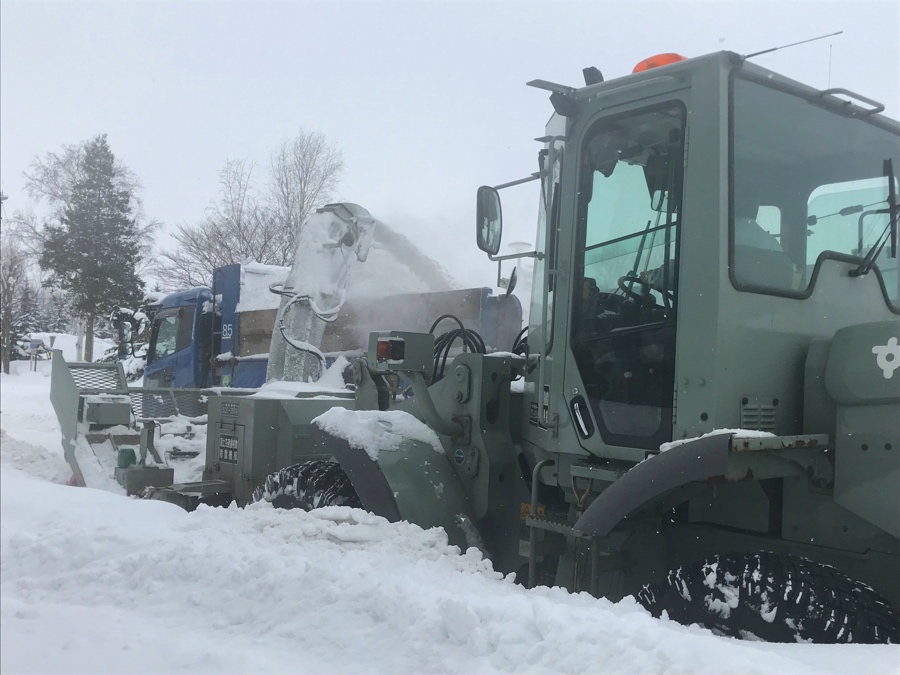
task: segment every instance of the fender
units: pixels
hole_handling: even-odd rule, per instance
[[[575,524],[574,529],[585,536],[598,537],[606,536],[616,524],[640,506],[669,491],[688,483],[726,475],[731,441],[731,434],[720,434],[697,439],[651,457],[638,464],[598,495]]]
[[[444,453],[438,453],[431,444],[405,437],[393,448],[379,450],[377,461],[373,460],[364,449],[354,447],[345,439],[330,433],[313,420],[310,430],[314,452],[333,456],[347,474],[365,509],[392,522],[403,520],[414,523],[424,528],[443,527],[451,543],[466,551],[469,545],[457,520],[460,513],[474,522],[472,509],[464,489]]]

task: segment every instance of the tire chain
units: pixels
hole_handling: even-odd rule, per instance
[[[338,505],[362,508],[362,504],[348,477],[339,464],[335,462],[314,460],[300,463],[286,467],[268,476],[264,483],[255,488],[250,502],[268,501],[278,508],[301,508],[307,511],[325,506]]]
[[[671,619],[686,624],[697,623],[720,633],[734,637],[755,637],[774,642],[853,643],[900,643],[900,616],[885,599],[868,586],[853,580],[835,568],[798,557],[764,552],[750,555],[717,555],[700,562],[670,570],[664,583],[645,586],[637,595],[637,600],[657,618],[665,610]]]

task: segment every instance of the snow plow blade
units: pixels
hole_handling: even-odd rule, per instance
[[[731,436],[726,433],[697,439],[648,458],[637,465],[605,490],[594,500],[575,524],[574,529],[583,535],[595,537],[605,536],[624,518],[645,503],[671,490],[691,482],[703,480],[718,476],[725,476],[728,471]]]
[[[334,457],[348,476],[365,509],[392,522],[403,520],[417,524],[423,528],[442,527],[446,532],[450,543],[466,550],[471,543],[467,541],[458,519],[461,514],[471,522],[472,514],[465,492],[443,451],[439,451],[430,443],[406,436],[403,431],[391,432],[391,420],[403,415],[404,425],[410,422],[426,427],[411,415],[397,411],[383,412],[342,410],[346,427],[365,432],[374,431],[373,436],[388,430],[389,441],[375,452],[361,448],[335,431],[334,425],[322,422],[329,414],[318,417],[311,425],[312,444],[315,454]]]

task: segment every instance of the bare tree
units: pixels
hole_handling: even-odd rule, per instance
[[[344,165],[341,151],[328,143],[322,133],[301,131],[295,138],[283,141],[280,147],[272,154],[270,162],[270,177],[265,208],[274,227],[282,259],[275,264],[287,265],[293,260],[298,236],[303,225],[316,208],[330,200],[338,184]]]
[[[215,267],[251,259],[268,262],[273,258],[272,250],[274,243],[261,209],[254,195],[251,181],[254,165],[243,160],[226,160],[219,174],[219,198],[207,207],[204,219],[194,225],[178,225],[173,235],[178,245],[175,251],[161,253],[153,272],[168,288],[185,288],[209,284]]]
[[[18,337],[17,324],[16,320],[22,304],[22,289],[26,281],[26,257],[18,245],[9,235],[4,232],[0,246],[0,356],[3,372],[9,375],[11,355]]]
[[[207,208],[204,218],[196,224],[178,226],[173,236],[177,243],[175,251],[161,253],[153,273],[170,289],[209,285],[215,267],[252,260],[271,265],[288,265],[294,258],[298,233],[312,212],[331,198],[344,166],[340,151],[327,143],[322,134],[301,132],[293,139],[284,141],[270,157],[268,181],[265,186],[263,200],[257,199],[253,183],[254,165],[246,160],[228,159],[219,174],[219,197]]]

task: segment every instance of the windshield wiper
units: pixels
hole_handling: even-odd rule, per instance
[[[888,182],[888,208],[870,212],[875,214],[884,213],[889,215],[888,223],[858,267],[850,272],[850,276],[856,277],[868,274],[887,242],[891,241],[890,257],[897,258],[897,252],[898,208],[894,179],[893,160],[889,158],[884,161],[884,174]],[[866,214],[860,216],[861,220]]]

